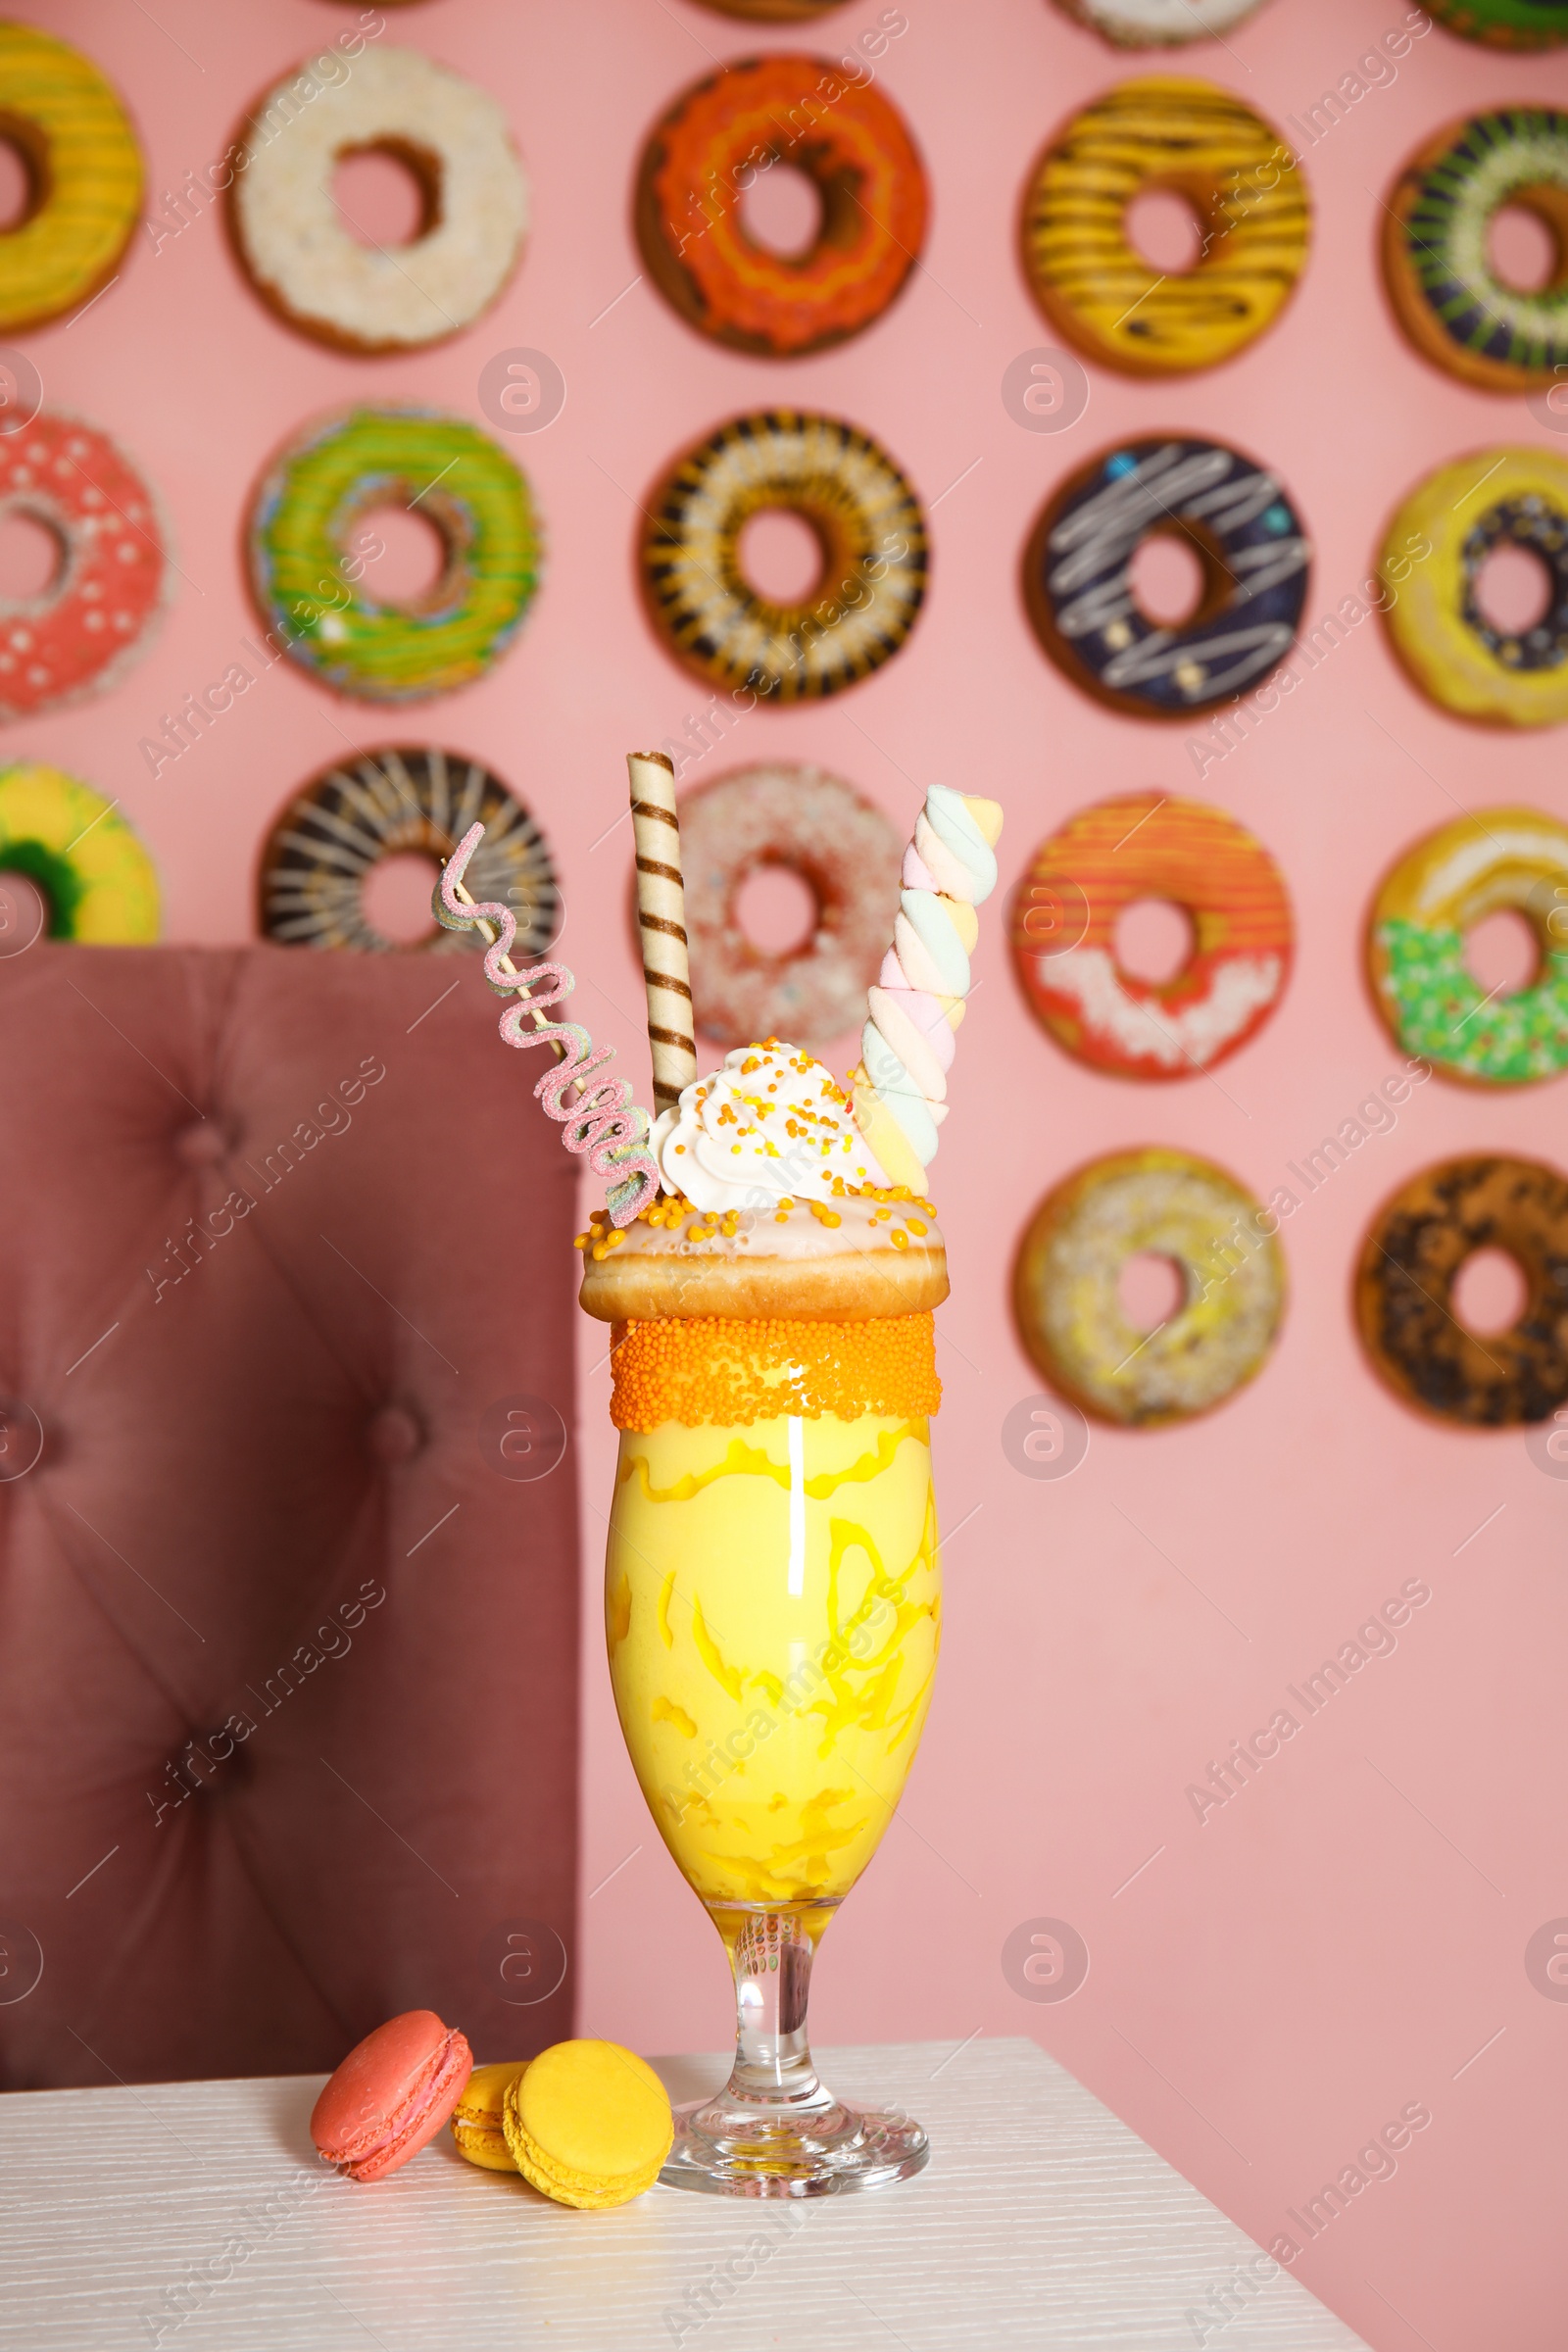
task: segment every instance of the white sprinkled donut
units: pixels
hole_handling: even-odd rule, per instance
[[[865,1020],[868,989],[875,980],[898,913],[902,841],[887,816],[851,786],[813,766],[767,765],[741,770],[681,796],[679,817],[694,1014],[701,1032],[732,1047],[778,1034],[808,1047],[843,1036]],[[749,875],[765,865],[785,866],[802,876],[817,905],[808,939],[782,955],[768,954],[747,938],[736,915],[736,900]]]
[[[1068,13],[1119,46],[1135,48],[1163,45],[1180,45],[1220,36],[1256,11],[1262,0],[1058,0]]]
[[[416,51],[392,48],[365,52],[337,84],[320,84],[308,67],[298,70],[266,94],[254,111],[246,137],[244,166],[233,181],[234,225],[241,256],[260,292],[290,323],[329,344],[364,352],[407,350],[438,342],[469,326],[499,295],[514,268],[528,222],[528,185],[502,109],[486,91]],[[410,167],[425,193],[424,233],[393,252],[364,244],[352,234],[333,196],[333,173],[343,156],[368,150],[389,154]]]

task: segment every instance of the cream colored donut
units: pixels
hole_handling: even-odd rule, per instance
[[[585,1258],[579,1301],[585,1312],[608,1323],[706,1319],[849,1322],[930,1311],[950,1295],[945,1248],[931,1203],[892,1188],[835,1197],[823,1215],[824,1203],[793,1198],[720,1218],[697,1210],[684,1196],[664,1196],[645,1207],[614,1239],[602,1213],[579,1240]]]
[[[1186,43],[1218,37],[1237,26],[1260,5],[1260,0],[1059,0],[1065,11],[1119,46],[1136,48]]]
[[[528,185],[502,109],[488,92],[412,49],[387,48],[343,61],[345,80],[321,84],[308,63],[269,91],[254,110],[233,187],[234,226],[242,258],[260,292],[290,323],[327,343],[367,353],[418,348],[454,335],[472,323],[500,294],[515,266],[528,222]],[[344,155],[368,150],[390,153],[409,166],[426,193],[428,220],[422,235],[390,253],[353,236],[333,196],[333,173]]]

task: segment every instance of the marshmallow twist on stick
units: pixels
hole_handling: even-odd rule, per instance
[[[682,1090],[697,1077],[679,834],[672,762],[662,754],[632,753],[627,758],[635,847],[637,908],[645,981],[656,1112],[677,1105]]]
[[[588,1031],[580,1024],[550,1021],[546,1008],[563,1002],[576,984],[565,966],[547,961],[520,972],[509,956],[516,926],[512,910],[498,902],[476,903],[463,886],[463,875],[485,830],[475,823],[449,858],[432,899],[432,914],[446,929],[477,928],[488,944],[483,965],[485,980],[496,993],[519,999],[501,1015],[500,1034],[508,1045],[522,1048],[547,1043],[559,1058],[535,1085],[534,1092],[549,1116],[562,1124],[564,1143],[572,1153],[587,1155],[594,1172],[612,1181],[606,1200],[612,1223],[623,1228],[660,1190],[660,1169],[647,1145],[651,1125],[646,1109],[632,1102],[628,1080],[596,1076],[613,1056],[613,1047],[594,1048]]]
[[[938,1128],[947,1115],[947,1076],[971,981],[969,956],[979,934],[975,908],[996,887],[998,872],[994,849],[1004,822],[1000,804],[932,785],[905,858],[894,943],[869,997],[869,1015],[862,1032],[862,1059],[851,1076],[855,1122],[891,1181],[924,1191],[926,1169],[938,1150]]]

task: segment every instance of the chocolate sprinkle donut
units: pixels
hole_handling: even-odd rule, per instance
[[[1387,1202],[1367,1233],[1356,1278],[1355,1304],[1362,1341],[1377,1372],[1396,1395],[1439,1419],[1467,1426],[1496,1428],[1544,1422],[1568,1400],[1568,1179],[1542,1162],[1499,1156],[1467,1156],[1441,1162],[1419,1173]],[[1526,1305],[1515,1325],[1500,1334],[1474,1335],[1455,1319],[1451,1305],[1452,1287],[1465,1259],[1484,1247],[1502,1250],[1517,1262],[1529,1288]]]

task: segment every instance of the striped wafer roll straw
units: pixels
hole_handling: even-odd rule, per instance
[[[662,753],[632,753],[627,759],[635,848],[638,921],[645,979],[656,1114],[677,1103],[682,1089],[697,1077],[679,834],[672,762]]]

